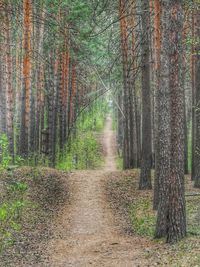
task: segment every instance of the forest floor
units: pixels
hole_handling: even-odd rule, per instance
[[[16,171],[13,176],[17,179],[26,182],[30,188],[27,194],[35,204],[25,214],[22,232],[16,235],[15,245],[4,252],[0,257],[0,266],[19,267],[62,267],[86,267],[90,266],[99,267],[140,267],[167,266],[172,267],[200,266],[200,258],[199,254],[200,242],[199,236],[200,232],[200,198],[198,189],[193,189],[189,176],[186,179],[186,191],[188,226],[191,233],[188,238],[172,246],[165,244],[164,240],[159,241],[153,239],[153,232],[155,228],[155,213],[152,209],[152,191],[138,191],[139,170],[122,171],[117,169],[116,163],[117,159],[115,133],[112,129],[112,120],[110,116],[106,120],[105,128],[99,137],[105,161],[102,167],[95,170],[75,171],[71,173],[63,172],[47,168],[22,168]]]

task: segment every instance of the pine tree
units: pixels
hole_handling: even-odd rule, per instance
[[[184,187],[184,93],[182,81],[182,72],[183,68],[182,53],[182,41],[183,19],[183,2],[179,0],[174,1],[170,0],[163,0],[161,8],[162,10],[162,18],[161,22],[162,28],[161,70],[162,96],[162,112],[163,117],[158,126],[160,132],[162,126],[165,134],[160,141],[162,149],[161,157],[159,161],[163,165],[159,173],[161,181],[160,186],[160,194],[156,231],[156,237],[162,237],[166,236],[168,242],[177,241],[186,236],[186,221]],[[161,138],[160,134],[157,138]]]

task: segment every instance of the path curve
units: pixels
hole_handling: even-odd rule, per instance
[[[111,173],[116,170],[115,157],[115,150],[116,146],[115,135],[112,129],[112,119],[108,115],[104,130],[102,134],[102,141],[105,154],[105,165],[101,170],[81,171],[74,172],[70,178],[70,190],[72,193],[71,205],[63,209],[62,213],[57,219],[55,225],[55,237],[50,241],[48,249],[50,266],[57,267],[61,266],[85,267],[91,266],[100,267],[117,267],[148,266],[148,263],[143,259],[141,263],[141,255],[144,248],[137,238],[130,237],[122,235],[118,225],[115,223],[113,215],[106,200],[104,192],[104,183]]]

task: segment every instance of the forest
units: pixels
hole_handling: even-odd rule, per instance
[[[199,113],[200,99],[200,0],[0,0],[0,221],[0,266],[19,267],[37,266],[115,267],[154,266],[195,267],[200,266],[200,119]]]

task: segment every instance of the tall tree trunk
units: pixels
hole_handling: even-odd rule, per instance
[[[171,111],[171,164],[169,182],[169,209],[168,222],[167,241],[172,242],[177,241],[185,237],[186,233],[186,218],[185,201],[184,178],[184,141],[184,109],[185,103],[183,81],[183,50],[182,43],[183,21],[183,0],[171,1],[170,2],[170,27],[171,31],[170,38],[170,79]]]
[[[187,62],[187,58],[186,60],[187,54],[187,48],[186,44],[187,40],[188,19],[188,15],[187,12],[184,12],[185,22],[184,20],[183,35],[183,79],[184,97],[184,126],[185,124],[184,131],[185,138],[184,151],[184,164],[185,174],[188,174],[189,170],[188,169],[188,129],[187,116],[186,97],[186,80]]]
[[[67,102],[68,92],[69,74],[69,53],[68,46],[69,45],[65,46],[65,52],[63,53],[62,60],[62,73],[60,93],[60,149],[63,150],[64,145],[66,141],[66,136],[67,122],[66,118],[67,116],[66,111],[67,113]]]
[[[41,126],[42,120],[41,121],[42,115],[42,98],[44,87],[44,70],[45,66],[40,64],[40,55],[43,55],[44,51],[43,47],[44,45],[44,29],[45,31],[44,23],[43,23],[37,27],[37,35],[38,39],[37,46],[38,55],[37,53],[36,72],[36,87],[37,91],[36,94],[36,98],[35,125],[35,145],[34,150],[38,155],[36,156],[39,156],[41,151],[40,152],[41,144],[41,139],[40,137],[42,129],[42,124]],[[44,21],[45,17],[45,6],[42,2],[40,5],[39,15],[41,20]]]
[[[23,64],[23,82],[22,105],[21,123],[20,140],[20,153],[23,157],[28,156],[29,148],[29,138],[30,116],[30,100],[31,72],[31,59],[30,55],[31,51],[31,1],[29,0],[24,0],[23,3],[24,25],[23,47],[24,47]]]
[[[192,40],[191,59],[191,71],[192,89],[192,135],[191,133],[192,139],[192,148],[191,167],[191,179],[194,180],[195,180],[196,175],[195,173],[196,167],[195,169],[196,161],[195,157],[196,139],[196,96],[195,77],[195,54],[195,45],[194,47],[195,33],[196,15],[196,13],[193,9],[192,14]]]
[[[0,125],[0,134],[6,134],[7,132],[7,100],[8,70],[8,62],[7,57],[8,59],[7,53],[9,53],[9,49],[8,36],[7,30],[8,30],[6,18],[8,18],[6,14],[6,10],[7,4],[3,2],[2,1],[2,6],[4,3],[5,7],[1,9],[0,10],[2,28],[1,31],[0,53],[0,110],[1,114],[0,119],[1,124]]]
[[[8,10],[6,10],[6,16],[5,21],[6,25],[6,77],[7,97],[7,123],[6,121],[8,139],[9,141],[9,151],[12,156],[14,162],[14,136],[13,117],[13,96],[14,98],[13,91],[12,77],[13,69],[12,64],[11,45],[11,28],[9,14]],[[10,6],[8,3],[8,7]]]
[[[70,127],[72,127],[74,122],[75,116],[75,103],[77,87],[76,80],[77,73],[76,72],[76,62],[73,62],[72,65],[72,75],[71,88],[70,103],[69,108],[70,106],[69,115],[69,123]]]
[[[152,152],[152,141],[151,136],[152,138],[151,119],[151,98],[150,75],[150,21],[149,4],[149,0],[142,0],[142,27],[143,31],[142,46],[142,146],[141,169],[141,173],[140,178],[139,189],[152,189],[151,180],[151,174]]]
[[[129,77],[130,75],[129,81],[130,79],[129,90],[129,101],[130,105],[129,109],[130,117],[130,168],[137,168],[138,166],[138,146],[137,124],[137,120],[136,113],[137,115],[136,107],[137,109],[136,100],[136,79],[137,75],[136,66],[136,35],[135,37],[136,25],[135,16],[136,10],[136,6],[134,2],[130,2],[130,12],[128,21],[130,29],[130,33],[131,41],[129,52],[130,64],[130,72]]]
[[[3,60],[3,51],[1,43],[0,45],[0,115],[1,113],[0,120],[0,135],[6,132],[6,95],[4,79],[4,75]]]
[[[196,25],[195,34],[197,42],[196,41],[195,50],[195,98],[196,102],[195,111],[195,116],[196,120],[195,121],[196,127],[196,131],[195,150],[195,167],[194,165],[195,171],[195,180],[194,185],[196,188],[200,188],[200,74],[199,76],[200,70],[200,53],[199,55],[200,47],[200,7],[198,6],[196,10]]]
[[[154,133],[155,153],[155,170],[154,187],[154,191],[153,208],[156,209],[158,208],[159,198],[160,188],[160,184],[161,180],[159,174],[161,165],[159,164],[160,154],[160,139],[158,136],[159,133],[158,124],[160,108],[160,93],[161,95],[160,88],[160,64],[161,42],[161,9],[160,0],[155,0],[154,5],[154,33],[155,51],[154,49],[155,57],[155,61],[154,65],[155,69],[155,109],[155,129]]]
[[[161,159],[160,157],[159,163],[163,166],[160,170],[160,177],[161,181],[160,190],[160,196],[158,210],[156,230],[156,237],[167,237],[167,242],[175,242],[186,236],[186,218],[185,207],[184,184],[184,93],[182,81],[183,70],[182,51],[182,39],[183,19],[182,0],[162,0],[162,30],[161,77],[162,89],[159,91],[164,93],[161,100],[164,105],[162,109],[159,110],[163,116],[163,122],[160,117],[159,124],[159,133],[161,133],[161,126],[165,134],[160,137],[160,142],[162,149],[160,153]]]
[[[121,42],[122,57],[123,73],[123,108],[125,117],[123,123],[123,130],[124,128],[123,137],[123,165],[124,169],[128,169],[130,166],[130,152],[129,131],[129,101],[128,96],[129,98],[128,77],[128,45],[127,24],[127,19],[125,15],[125,8],[126,4],[124,0],[120,0],[119,3],[120,26]]]

